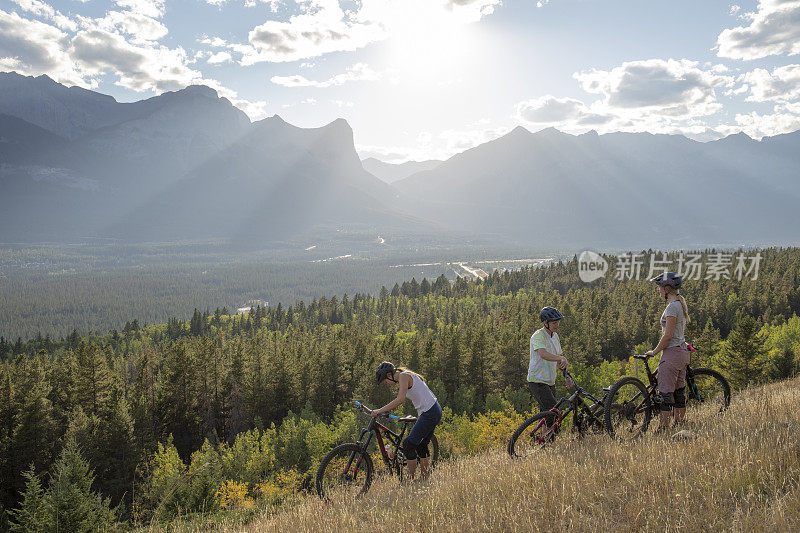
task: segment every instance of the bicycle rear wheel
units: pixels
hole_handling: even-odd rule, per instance
[[[714,370],[706,368],[691,369],[691,377],[687,376],[687,387],[686,391],[687,401],[687,406],[699,406],[699,404],[710,405],[718,412],[725,411],[730,404],[731,396],[730,386],[722,374]]]
[[[652,404],[649,392],[643,383],[635,377],[628,376],[622,378],[611,386],[606,398],[604,418],[606,429],[611,436],[621,440],[631,440],[637,438],[647,431],[652,414]]]
[[[507,450],[509,455],[514,458],[525,458],[531,456],[544,447],[547,443],[552,441],[558,428],[560,422],[556,413],[552,411],[546,411],[537,414],[529,418],[518,427],[512,435],[507,446]]]
[[[370,456],[366,453],[362,453],[361,447],[355,443],[346,443],[333,448],[321,462],[316,475],[316,489],[319,496],[326,500],[336,500],[349,498],[366,493],[371,484],[373,472],[373,465]]]

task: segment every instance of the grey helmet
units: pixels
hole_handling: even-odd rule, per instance
[[[393,363],[387,361],[383,361],[378,367],[375,374],[376,378],[376,384],[380,384],[387,376],[394,373],[395,367]]]
[[[677,290],[681,288],[682,284],[682,277],[674,272],[665,272],[656,277],[651,279],[651,281],[662,287],[671,287]]]
[[[541,321],[546,322],[551,322],[563,319],[564,317],[556,308],[548,306],[543,308],[540,312],[540,317]]]

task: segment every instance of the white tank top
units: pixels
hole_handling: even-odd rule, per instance
[[[406,397],[411,400],[419,415],[430,409],[437,401],[437,399],[422,378],[418,376],[407,372],[402,372],[412,378],[411,386],[407,390]]]

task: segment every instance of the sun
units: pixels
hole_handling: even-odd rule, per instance
[[[423,84],[434,84],[446,82],[461,71],[467,65],[475,43],[476,33],[472,31],[471,24],[466,24],[449,14],[440,10],[429,10],[423,14],[412,17],[400,17],[392,21],[392,31],[389,43],[388,65],[404,83]]]

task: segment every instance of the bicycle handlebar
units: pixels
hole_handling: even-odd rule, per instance
[[[577,390],[581,389],[582,390],[573,376],[569,373],[567,369],[562,369],[562,373],[564,376],[565,380],[571,381],[573,386],[575,386]]]
[[[365,406],[365,405],[358,401],[354,401],[354,403],[358,409],[367,414],[371,414],[371,410]],[[400,420],[400,417],[398,416],[387,413],[383,413],[378,416],[388,418],[394,420]]]

